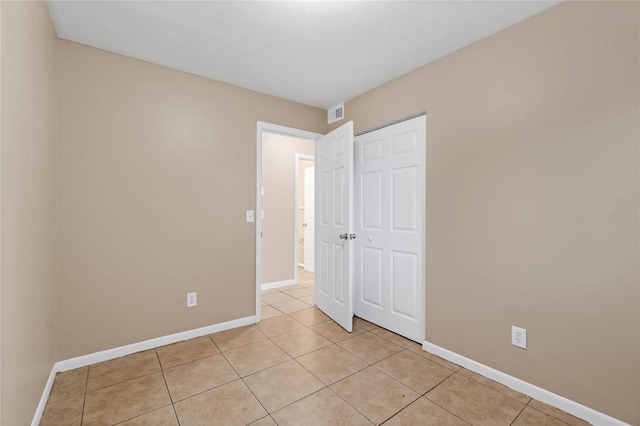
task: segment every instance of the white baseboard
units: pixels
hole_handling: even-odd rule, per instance
[[[426,341],[424,341],[422,346],[423,350],[438,356],[488,378],[529,396],[566,412],[595,425],[620,426],[630,426],[624,422],[571,400],[534,385],[475,361]]]
[[[41,399],[38,405],[31,424],[33,426],[38,426],[39,424],[52,388],[57,372],[55,369],[55,363],[51,371],[43,392]]]
[[[53,366],[51,372],[32,422],[32,426],[36,426],[39,424],[57,373],[121,357],[127,355],[194,338],[256,323],[254,315],[242,318],[186,331],[164,336],[115,348],[56,362]]]
[[[292,285],[297,285],[297,281],[294,277],[294,279],[287,280],[268,283],[261,284],[261,290],[264,290],[277,288]]]

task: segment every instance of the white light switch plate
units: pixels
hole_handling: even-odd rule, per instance
[[[247,210],[246,213],[246,222],[249,223],[253,223],[255,220],[254,215],[254,211],[252,210]]]

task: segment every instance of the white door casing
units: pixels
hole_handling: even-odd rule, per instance
[[[358,136],[355,140],[354,190],[355,204],[354,218],[355,232],[358,237],[355,241],[354,291],[356,315],[415,341],[422,342],[424,338],[425,273],[424,269],[425,239],[425,210],[426,116],[421,116]]]
[[[352,196],[353,182],[353,121],[345,124],[317,140],[315,148],[315,216],[315,254],[316,258],[315,283],[315,300],[318,307],[347,331],[352,332],[353,312],[353,294],[351,264],[353,249],[353,241],[349,237],[352,230],[353,200]]]
[[[314,179],[315,167],[309,167],[304,170],[304,238],[304,270],[314,273],[314,235],[315,231],[314,220],[314,207],[315,203],[314,194]]]

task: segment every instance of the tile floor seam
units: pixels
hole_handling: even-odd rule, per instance
[[[368,366],[341,379],[333,383],[327,387],[333,386],[367,369],[372,367],[398,383],[418,395],[418,398],[415,399],[410,403],[399,410],[394,415],[398,413],[403,410],[423,396],[418,392],[415,391],[399,381],[380,370],[372,364],[367,363]],[[368,417],[361,413],[368,420],[375,425],[375,422]],[[381,425],[390,419],[388,418],[383,421],[379,424]],[[356,408],[352,406],[349,402],[345,400],[345,402],[357,410]],[[332,388],[331,390],[339,396],[341,396],[335,392]],[[343,400],[345,399],[341,397]]]
[[[256,330],[262,334],[264,338],[264,339],[259,340],[250,342],[239,346],[228,349],[225,351],[228,352],[234,350],[251,345],[257,343],[258,343],[265,339],[270,339],[266,336],[256,328]],[[256,324],[250,325],[254,327],[255,327]],[[221,349],[220,353],[224,352]]]
[[[288,407],[321,391],[328,388],[328,386],[323,386],[322,388],[315,391],[296,400],[272,412],[268,412],[270,416]],[[324,385],[323,381],[321,383]]]
[[[193,397],[203,394],[212,390],[217,389],[221,387],[242,379],[241,377],[238,377],[228,382],[220,384],[204,390],[198,392],[191,395],[175,401],[171,404],[174,405],[187,400]]]
[[[181,426],[181,423],[176,411],[175,404],[171,404],[172,406],[172,407],[176,421],[177,425],[180,426]]]
[[[318,377],[311,371],[308,369],[295,358],[292,359],[297,362],[302,368],[308,372],[315,378],[327,387],[331,385],[326,385],[325,382]],[[319,350],[325,349],[331,346],[331,345],[318,349]],[[308,354],[304,354],[300,356],[303,356]]]
[[[469,426],[473,426],[473,424],[468,421],[467,421],[458,415],[454,413],[445,407],[439,404],[431,399],[427,397],[427,394],[434,390],[436,387],[443,383],[446,379],[442,381],[438,384],[438,385],[434,387],[424,395],[422,397],[426,399],[430,402],[434,404],[459,419],[465,423],[471,425]],[[451,377],[450,375],[448,378]]]
[[[385,340],[398,346],[401,346],[396,343],[385,337],[372,332],[374,330],[368,330],[373,334]],[[418,343],[405,337],[393,332],[389,330],[383,329],[381,326],[380,328],[384,330],[389,331],[395,335],[401,337],[410,341],[413,343]],[[406,350],[409,347],[404,347],[402,348]]]
[[[276,342],[272,340],[272,342],[293,359],[299,358],[300,357],[328,347],[332,345],[334,343],[322,336],[318,333],[306,326],[305,326],[307,330],[308,330],[312,332],[322,338],[329,341],[331,343],[330,344],[310,351],[305,353],[300,354],[296,356],[295,357],[288,352]],[[285,334],[291,334],[299,331],[304,329],[298,329]],[[281,335],[279,336],[274,336],[277,337],[282,337],[286,335]]]
[[[372,366],[372,365],[361,359],[350,353],[349,354],[351,355],[362,361],[367,365],[359,370],[349,374],[334,382],[328,385],[325,386],[329,387],[332,386],[339,382],[344,380],[364,370]],[[316,351],[320,351],[328,348],[332,346],[335,346],[341,349],[346,351],[346,349],[342,348],[336,344],[334,343],[335,344],[331,345],[319,349]],[[318,378],[323,384],[325,382]],[[307,355],[314,352],[309,352],[311,353],[305,354],[306,355]],[[306,367],[302,366],[306,369]],[[311,371],[309,371],[312,375]],[[300,355],[303,356],[305,355]]]
[[[361,415],[368,421],[373,425],[375,425],[375,423],[364,414],[346,400],[329,386],[326,387],[331,391],[331,392],[343,401],[350,407],[352,408]],[[331,385],[332,386],[336,383],[340,382],[338,381]],[[340,381],[346,379],[346,376],[345,378],[340,380]]]
[[[403,407],[392,415],[391,417],[385,419],[384,421],[380,422],[380,426],[389,420],[389,419],[405,409],[406,408],[422,397],[421,395],[409,388],[405,385],[399,382],[403,386],[407,387],[407,388],[420,396],[412,401],[407,405]],[[369,365],[369,366],[340,380],[336,382],[331,385],[332,386],[348,378],[365,370],[370,367],[373,367],[373,365]],[[338,394],[332,388],[331,390],[335,393],[349,405],[357,411],[359,412],[356,407],[352,405]],[[371,419],[363,413],[360,413],[375,426],[377,424]],[[398,381],[394,379],[396,382]]]
[[[446,380],[454,374],[451,374],[440,381],[435,385],[425,392],[423,393],[420,392],[403,383],[386,372],[376,365],[377,364],[401,352],[397,353],[377,362],[374,364],[369,365],[399,383],[408,388],[422,397]]]
[[[83,405],[81,414],[81,418],[80,425],[82,425],[84,420],[84,414],[86,403],[86,399],[88,387],[88,385],[90,370],[91,365],[87,365],[87,377],[85,383],[85,389],[83,397]]]
[[[240,377],[240,379],[244,385],[250,392],[252,395],[258,402],[269,416],[272,415],[263,403],[254,392],[251,388],[244,380],[244,378]]]
[[[363,359],[357,356],[356,354],[341,346],[340,347],[365,362],[371,366],[373,366],[377,363],[385,360],[405,350],[405,349],[400,347],[399,346],[394,344],[394,345],[399,347],[400,348],[400,350],[389,355],[381,359],[374,362],[375,363],[370,363]],[[370,331],[366,331],[364,332],[359,334],[340,341],[340,343],[344,342],[352,338],[363,336],[368,333],[372,334],[372,335],[377,337],[382,338],[382,337],[376,335]],[[337,341],[336,344],[338,343]]]
[[[203,360],[212,357],[216,355],[219,355],[219,353],[214,353],[216,354],[207,355],[200,358],[195,358],[188,361],[173,365],[169,367],[165,368],[161,366],[161,371],[165,371],[170,370],[174,368],[183,366],[192,362]]]
[[[498,390],[492,388],[478,381],[477,381],[471,377],[467,377],[461,374],[460,375],[460,376],[469,380],[486,388],[494,391],[505,397],[509,398],[514,401],[518,402],[520,404],[524,404],[524,406],[527,406],[531,400],[531,396],[526,395],[530,400],[529,402],[525,403],[518,400]],[[514,391],[515,392],[519,392],[507,386],[503,385],[504,386],[509,389]],[[459,370],[454,373],[455,374],[448,376],[450,377],[460,372],[460,370]],[[484,376],[480,375],[482,377],[486,378],[490,380],[492,380]],[[501,383],[495,382],[499,384]]]
[[[171,404],[164,405],[160,407],[155,408],[147,412],[142,413],[137,415],[123,420],[116,423],[111,424],[111,426],[115,426],[120,425],[123,423],[133,420],[151,413],[158,410],[165,408],[169,406],[173,406],[172,402]]]
[[[529,402],[525,407],[525,408],[528,407],[536,411],[546,415],[566,425],[571,426],[571,424],[566,422],[559,418],[551,414],[547,413],[544,412],[534,407],[529,405]],[[534,400],[531,397],[530,402]],[[585,421],[581,419],[580,419],[578,420]],[[587,424],[591,424],[589,423],[587,422]],[[523,410],[524,412],[524,407]]]
[[[245,426],[249,426],[256,423],[257,422],[266,418],[269,417],[273,420],[276,425],[278,425],[277,424],[273,418],[272,418],[270,414],[267,414],[267,415],[260,418],[252,422]]]
[[[258,402],[268,415],[270,415],[269,411],[268,411],[264,405],[258,398],[253,391],[244,380],[243,378],[238,372],[235,368],[222,352],[221,352],[226,360],[234,371],[235,371],[239,378],[247,389],[250,391],[253,396]],[[265,417],[267,416],[262,416]]]
[[[118,385],[134,380],[144,377],[146,377],[159,372],[163,372],[161,368],[160,370],[149,373],[134,377],[114,383],[110,384],[109,385],[87,391],[86,394],[92,393],[101,390],[117,385]]]
[[[520,416],[523,412],[527,405],[525,404],[510,424],[510,426],[512,426]]]
[[[453,374],[450,374],[446,377],[440,381],[435,385],[425,392],[424,392],[422,396],[426,398],[426,394],[430,392],[435,389],[435,388],[441,384],[446,380],[452,376],[455,372],[451,373]]]
[[[426,396],[433,391],[439,386],[458,372],[459,370],[440,382],[437,386],[435,386],[430,390],[423,396],[431,402],[463,421],[468,424],[473,425],[471,422],[464,419],[458,415],[454,413],[447,408],[441,405],[437,402],[432,399]],[[519,413],[510,424],[511,425],[524,409],[529,404],[525,404]],[[483,385],[484,387],[499,393],[502,395],[505,395],[495,390]],[[473,381],[481,386],[483,384]],[[515,400],[517,403],[524,404],[516,400]],[[466,377],[465,375],[461,377]],[[473,380],[468,378],[466,379]]]
[[[207,337],[211,340],[213,344],[219,352],[219,353],[223,353],[222,352],[221,348],[217,345],[212,336],[212,334],[216,334],[214,333],[210,334],[208,334]],[[232,330],[234,329],[229,329]],[[225,331],[227,331],[226,329]]]
[[[172,405],[173,405],[174,401],[168,386],[164,372],[164,369],[161,368],[161,372],[165,386],[167,390],[168,395]],[[159,357],[156,350],[156,356],[159,358]],[[157,360],[159,361],[159,359]]]
[[[179,426],[180,422],[178,418],[177,412],[176,412],[172,394],[171,393],[164,373],[164,369],[162,368],[162,364],[160,360],[159,355],[157,350],[155,350],[156,356],[160,365],[161,369],[161,372],[169,398],[171,402],[172,409],[176,418]]]
[[[300,330],[302,328],[297,328],[299,329],[290,330],[277,335],[271,336],[267,336],[265,333],[265,336],[275,344],[276,343],[272,341],[272,338],[274,338],[296,331]],[[288,317],[286,314],[282,314],[286,317],[296,322],[304,327],[308,328],[308,327],[292,318]],[[270,319],[272,318],[268,318],[266,320]]]

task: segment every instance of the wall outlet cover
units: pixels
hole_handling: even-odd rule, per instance
[[[526,329],[514,326],[512,326],[512,345],[525,349],[527,348]]]
[[[188,308],[197,306],[197,292],[189,292],[191,293],[187,293],[187,306]]]

